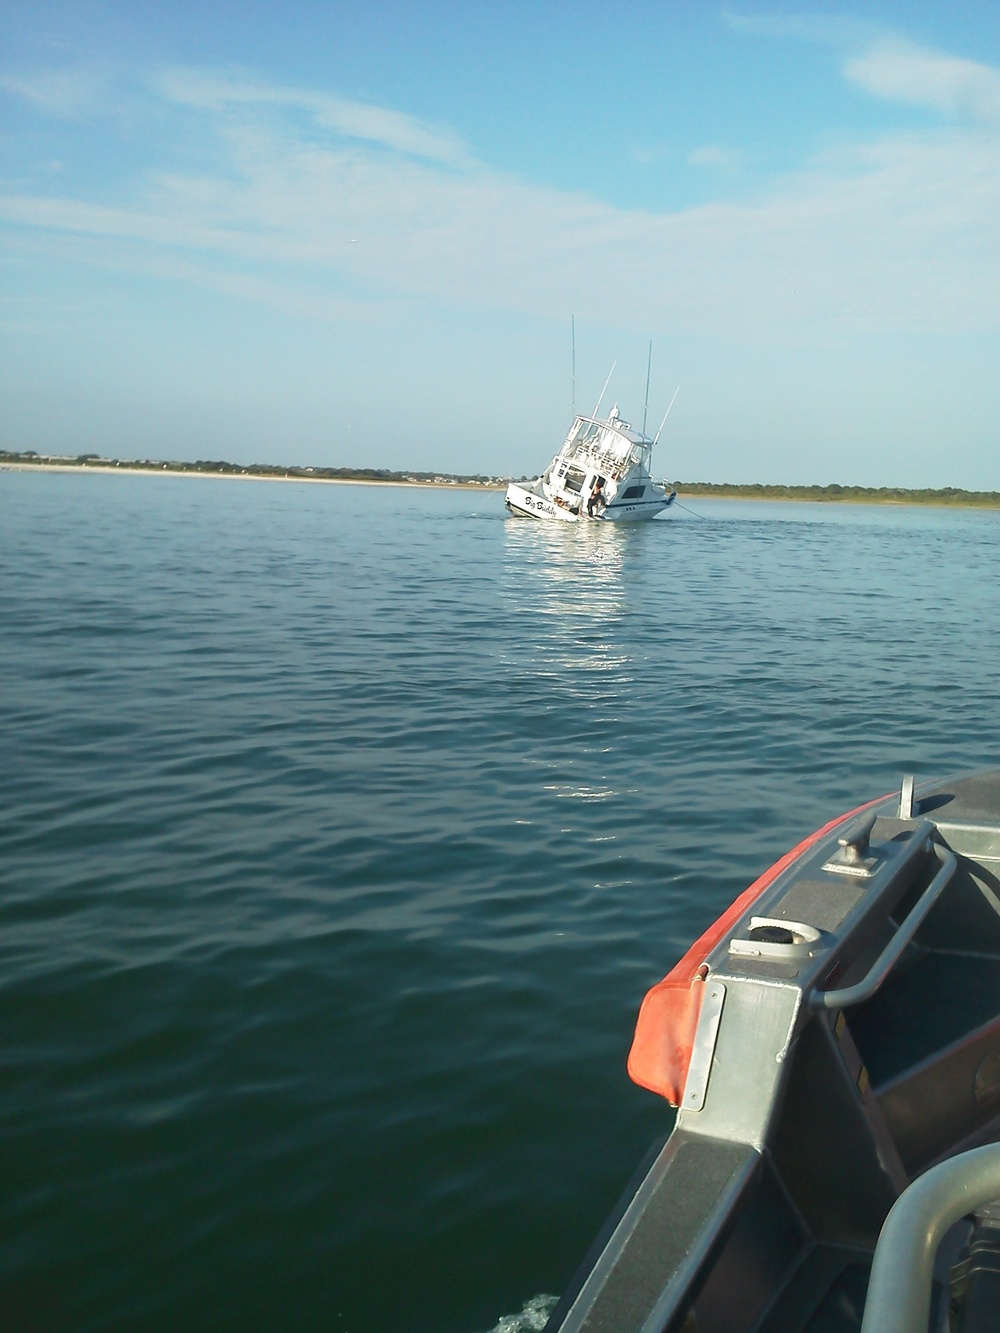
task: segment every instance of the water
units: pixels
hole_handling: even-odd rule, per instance
[[[513,1333],[540,1325],[650,1140],[670,1126],[666,1107],[626,1081],[624,1062],[640,997],[735,894],[805,832],[915,771],[924,775],[1000,763],[995,721],[1000,681],[1000,513],[691,501],[697,511],[638,528],[556,526],[507,519],[497,494],[7,471],[0,478],[0,1326],[44,1329],[284,1328],[413,1333]]]

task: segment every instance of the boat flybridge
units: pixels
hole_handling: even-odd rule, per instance
[[[510,512],[517,515],[576,522],[580,520],[627,521],[651,519],[671,506],[677,495],[670,483],[654,481],[650,471],[652,451],[655,442],[622,418],[617,403],[607,418],[577,416],[560,450],[541,476],[529,484],[509,483],[504,500]]]

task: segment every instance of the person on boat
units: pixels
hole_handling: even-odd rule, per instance
[[[592,518],[600,516],[606,507],[607,503],[603,493],[604,477],[598,476],[595,481],[593,488],[587,503],[587,510],[588,516]],[[595,510],[599,506],[598,513],[595,515]]]

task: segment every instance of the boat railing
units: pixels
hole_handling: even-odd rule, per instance
[[[814,1007],[841,1010],[863,1003],[872,997],[883,984],[909,945],[914,935],[949,883],[957,868],[957,859],[950,850],[932,843],[932,850],[940,862],[939,869],[913,909],[895,932],[889,943],[872,965],[867,975],[854,985],[812,993],[811,1001]],[[930,837],[931,826],[926,820],[917,831],[926,839]],[[864,822],[864,829],[869,829],[874,822],[874,815]]]
[[[584,462],[610,479],[616,481],[620,480],[628,469],[629,463],[618,455],[583,444],[577,448],[573,455],[574,461]]]
[[[930,1314],[935,1260],[940,1243],[953,1224],[1000,1199],[1000,1144],[992,1144],[960,1154],[936,1165],[921,1176],[901,1194],[887,1216],[875,1250],[861,1333],[926,1333]]]

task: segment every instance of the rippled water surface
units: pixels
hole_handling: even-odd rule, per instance
[[[573,1271],[648,1142],[670,1124],[664,1105],[628,1083],[623,1066],[640,997],[731,898],[795,840],[840,811],[896,786],[905,769],[926,775],[1000,763],[995,723],[1000,679],[1000,514],[923,509],[704,502],[646,527],[558,526],[505,518],[500,495],[462,491],[9,472],[0,474],[0,1326],[46,1329],[304,1329],[454,1333],[534,1327]]]

